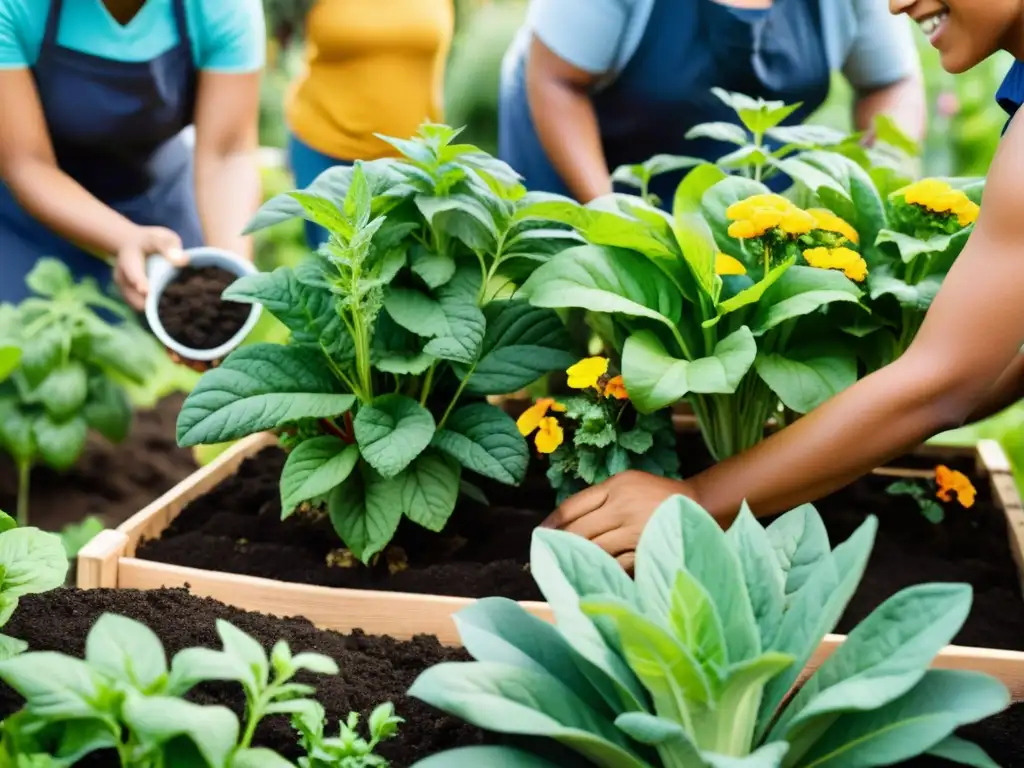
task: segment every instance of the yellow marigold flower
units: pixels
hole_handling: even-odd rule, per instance
[[[628,399],[628,394],[624,384],[623,376],[619,375],[610,379],[605,385],[603,393],[606,398],[614,398],[620,400]]]
[[[769,208],[761,208],[754,211],[748,219],[762,234],[770,229],[780,226],[784,217],[784,212]]]
[[[939,197],[951,191],[950,185],[946,182],[929,178],[914,183],[904,188],[899,192],[907,203],[918,205],[928,208],[932,208],[932,203]]]
[[[569,387],[575,389],[598,388],[599,379],[607,373],[609,362],[606,357],[591,357],[580,361],[567,369]]]
[[[785,212],[794,206],[788,199],[776,194],[757,194],[729,206],[726,212],[727,218],[731,220],[749,219],[756,210],[763,209],[775,210],[779,212]]]
[[[856,230],[847,222],[827,209],[811,209],[806,212],[811,215],[815,221],[815,228],[821,230],[835,233],[841,235],[855,244],[859,244],[859,236]]]
[[[564,433],[562,427],[554,417],[547,416],[540,421],[539,428],[535,440],[535,444],[539,452],[545,454],[549,454],[555,451],[562,443],[564,439]]]
[[[520,432],[523,436],[527,436],[537,429],[541,422],[547,415],[549,411],[561,412],[565,412],[565,406],[551,398],[539,398],[536,402],[522,413],[517,421],[517,426]]]
[[[736,239],[751,239],[759,236],[763,234],[763,230],[758,230],[756,226],[749,220],[740,220],[732,223],[728,229],[728,235]]]
[[[795,207],[784,213],[779,226],[786,234],[798,236],[806,234],[815,228],[816,224],[814,217],[807,212]]]
[[[848,278],[857,282],[861,282],[867,278],[867,265],[863,258],[856,252],[850,249],[842,247],[832,249],[818,247],[809,249],[803,252],[804,258],[810,266],[822,269],[832,269],[842,271]]]
[[[958,223],[963,227],[970,225],[976,221],[980,212],[980,207],[968,198],[965,205],[954,211],[958,218]]]
[[[735,258],[725,253],[720,252],[716,254],[715,270],[717,275],[742,275],[746,274],[746,269],[742,262]]]
[[[936,496],[944,502],[952,501],[952,495],[955,494],[960,504],[966,508],[972,507],[976,498],[976,490],[967,476],[960,472],[943,465],[938,465],[935,469],[935,476],[938,489]]]

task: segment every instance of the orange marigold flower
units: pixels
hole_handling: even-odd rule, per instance
[[[855,244],[859,244],[859,234],[850,224],[840,217],[826,209],[811,209],[806,212],[814,218],[817,229],[841,235]]]
[[[725,253],[720,252],[716,254],[715,270],[717,274],[721,276],[726,275],[742,275],[746,274],[746,269],[742,262],[735,258]]]
[[[623,378],[620,374],[609,380],[605,385],[603,393],[605,397],[621,400],[628,399],[628,394],[625,387]]]
[[[539,427],[542,421],[547,415],[549,411],[560,412],[565,412],[566,407],[552,398],[540,398],[521,414],[517,421],[517,426],[520,432],[523,436],[527,436]]]
[[[953,494],[964,508],[969,508],[974,505],[976,498],[976,490],[968,477],[961,472],[951,469],[943,464],[935,467],[935,476],[938,489],[936,495],[939,499],[945,502],[951,502]]]
[[[609,362],[606,357],[591,357],[580,361],[567,369],[569,388],[580,389],[598,388],[598,383],[601,377],[607,373]]]
[[[562,443],[564,439],[564,433],[562,427],[554,417],[547,416],[541,420],[535,440],[535,444],[539,452],[545,454],[553,453]]]

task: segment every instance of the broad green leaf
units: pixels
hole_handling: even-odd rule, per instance
[[[862,712],[842,714],[805,756],[801,764],[823,768],[858,768],[862,766],[889,765],[903,761],[924,753],[950,736],[955,729],[998,713],[1010,704],[1010,695],[1000,680],[976,672],[932,669],[926,672],[921,681],[906,694],[882,707]]]
[[[780,123],[799,108],[801,104],[787,104],[782,101],[766,101],[759,98],[755,99],[745,94],[730,92],[717,87],[711,89],[712,94],[734,111],[743,123],[752,133],[762,135]]]
[[[784,742],[777,742],[762,746],[753,752],[743,757],[735,757],[707,752],[701,753],[701,758],[708,763],[709,768],[778,768],[782,765],[790,746]]]
[[[134,736],[143,745],[159,745],[167,743],[176,737],[186,737],[191,741],[209,764],[215,766],[225,765],[236,745],[239,734],[239,723],[234,713],[222,706],[203,706],[168,696],[143,696],[129,690],[122,707],[122,717]]]
[[[57,652],[38,651],[25,653],[0,663],[0,679],[12,688],[26,700],[26,707],[33,716],[57,720],[96,717],[101,713],[93,703],[100,701],[102,680],[86,662]]]
[[[127,393],[123,387],[105,376],[98,376],[91,381],[89,387],[89,397],[83,408],[82,414],[90,428],[95,430],[112,443],[121,443],[128,435],[132,422],[132,404]]]
[[[52,370],[60,365],[65,355],[66,348],[70,346],[71,338],[63,327],[50,326],[27,340],[22,351],[21,370],[30,386],[38,386]]]
[[[733,123],[723,122],[710,122],[696,125],[687,132],[685,136],[687,140],[706,138],[718,141],[744,146],[750,141],[750,137],[742,127]]]
[[[623,349],[622,366],[625,385],[636,408],[643,413],[653,412],[673,403],[691,393],[719,393],[726,394],[734,392],[754,361],[756,354],[756,344],[750,330],[745,325],[716,344],[713,355],[693,361],[679,359],[672,356],[653,332],[643,331],[634,334],[627,339]]]
[[[474,746],[455,749],[433,755],[416,762],[411,768],[479,768],[483,766],[490,768],[563,768],[560,765],[528,753],[504,746]]]
[[[442,429],[435,434],[432,443],[435,447],[456,459],[465,468],[509,485],[517,485],[524,480],[529,460],[529,450],[514,421],[501,409],[486,403],[478,403],[465,406],[453,412]]]
[[[254,691],[258,684],[256,678],[255,668],[262,668],[261,662],[252,653],[252,658],[248,659],[223,651],[218,651],[202,647],[193,647],[179,651],[171,660],[171,671],[168,679],[166,695],[183,696],[200,683],[211,681],[234,681]]]
[[[435,299],[420,290],[391,286],[386,294],[384,306],[388,313],[400,326],[421,336],[432,337],[450,335],[450,326],[440,303]]]
[[[475,361],[480,353],[486,329],[486,321],[483,312],[471,301],[466,301],[456,296],[444,296],[446,286],[441,289],[439,304],[445,316],[446,332],[428,342],[423,351],[437,358],[463,364],[470,364]]]
[[[34,394],[52,418],[57,421],[66,420],[78,412],[85,402],[88,390],[88,380],[85,367],[77,361],[70,361],[65,365],[51,371],[38,387]]]
[[[790,145],[805,149],[840,144],[847,138],[845,133],[829,126],[810,124],[780,126],[767,130],[767,136],[784,145]]]
[[[860,243],[865,247],[870,247],[880,230],[886,226],[887,220],[884,200],[868,172],[854,161],[836,152],[821,151],[802,154],[801,159],[820,169],[840,183],[843,190],[840,194],[830,187],[819,188],[817,192],[823,204],[853,226],[860,235]]]
[[[470,194],[460,192],[443,197],[419,195],[415,198],[416,206],[434,229],[460,241],[473,251],[493,251],[499,234],[493,215],[483,203]]]
[[[587,661],[577,653],[558,629],[550,623],[532,615],[516,602],[504,598],[492,597],[482,599],[457,612],[453,618],[464,646],[476,661],[499,663],[551,675],[585,701],[592,705],[598,713],[610,716],[615,712],[622,710],[620,706],[601,707],[600,699],[615,701],[614,690],[607,679],[599,678],[593,682],[580,669],[580,665],[588,665]]]
[[[23,353],[21,347],[13,342],[0,342],[0,382],[5,381],[21,364]]]
[[[796,592],[783,619],[771,649],[792,656],[795,661],[793,667],[769,683],[758,716],[758,735],[764,733],[778,707],[824,636],[834,628],[859,584],[864,572],[878,526],[877,518],[869,517],[847,540],[835,548],[829,557],[823,559],[807,580],[805,587]]]
[[[18,527],[16,519],[12,516],[0,510],[0,534],[1,534]]]
[[[455,261],[448,253],[438,253],[430,251],[422,247],[416,247],[410,250],[410,263],[411,269],[429,288],[434,289],[443,285],[455,275],[456,265]]]
[[[785,321],[812,313],[833,302],[858,302],[862,294],[855,284],[838,271],[793,265],[765,293],[759,302],[751,329],[755,335],[759,336]]]
[[[970,742],[955,736],[950,736],[928,749],[927,755],[941,758],[945,760],[978,768],[999,768],[998,764],[993,761],[981,748]]]
[[[868,277],[868,285],[870,298],[874,300],[886,295],[892,295],[900,305],[909,309],[926,312],[931,305],[941,286],[944,275],[931,275],[912,285],[892,275],[888,269],[882,267],[871,272]]]
[[[373,367],[382,372],[403,375],[407,374],[418,375],[424,372],[437,360],[422,350],[425,345],[425,339],[398,325],[385,310],[379,314],[374,330],[371,350]]]
[[[671,327],[680,320],[682,307],[680,291],[665,279],[664,273],[651,261],[637,252],[585,245],[567,249],[539,267],[520,289],[519,295],[528,299],[535,306],[559,309],[573,307],[604,313],[615,313],[652,319]]]
[[[361,562],[366,563],[386,546],[393,536],[402,517],[402,508],[395,503],[394,480],[386,480],[369,466],[359,465],[359,472],[353,472],[346,481],[332,490],[328,498],[328,511],[333,527],[344,543]]]
[[[494,662],[452,663],[448,662],[428,669],[420,675],[409,690],[409,695],[489,731],[552,738],[600,765],[613,765],[623,768],[648,768],[629,748],[627,741],[610,720],[600,715],[558,680],[550,675]]]
[[[802,414],[808,413],[856,382],[858,370],[856,355],[853,350],[836,343],[818,343],[801,346],[778,353],[760,354],[755,358],[754,365],[756,372],[787,408]]]
[[[673,205],[673,230],[683,255],[696,281],[706,296],[717,299],[716,276],[716,255],[718,251],[712,230],[701,214],[701,202],[707,191],[724,178],[725,174],[713,164],[703,164],[692,170],[677,187]]]
[[[309,192],[294,191],[287,194],[297,202],[301,209],[303,218],[322,227],[331,233],[344,233],[346,237],[351,236],[354,229],[341,210],[332,200]]]
[[[287,459],[281,475],[280,488],[282,515],[287,518],[300,503],[325,494],[348,478],[359,459],[360,453],[356,445],[348,444],[335,436],[320,436],[303,441],[292,450]]]
[[[168,671],[166,658],[161,641],[151,629],[143,624],[123,616],[108,613],[101,616],[89,631],[86,641],[85,659],[95,669],[144,693],[156,692]]]
[[[325,418],[339,415],[349,410],[356,400],[354,396],[344,392],[343,386],[329,371],[320,352],[309,348],[268,344],[256,344],[236,349],[219,367],[205,373],[184,403],[177,424],[178,444],[184,447],[225,442],[305,418]]]
[[[68,290],[74,286],[74,279],[71,272],[64,262],[59,259],[50,257],[42,257],[36,263],[25,278],[26,285],[33,292],[42,296],[51,297]]]
[[[802,158],[791,157],[785,159],[773,161],[773,164],[795,182],[804,186],[812,193],[820,195],[823,190],[828,190],[845,200],[849,201],[849,194],[840,182],[824,171]]]
[[[109,373],[118,375],[137,385],[144,385],[156,372],[157,360],[161,360],[164,353],[153,338],[137,327],[133,332],[129,327],[125,332],[113,333],[108,330],[99,335],[92,334],[85,355],[90,363]]]
[[[971,606],[971,587],[963,584],[922,584],[902,590],[888,599],[850,632],[846,640],[820,667],[788,704],[772,731],[776,737],[808,744],[803,740],[808,731],[822,733],[839,713],[846,711],[866,711],[882,707],[907,692],[921,680],[934,657],[953,639],[964,623]]]
[[[67,558],[59,535],[28,527],[4,531],[0,536],[0,567],[3,573],[0,591],[5,597],[19,597],[30,594],[47,592],[64,584],[68,566]]]
[[[564,323],[553,310],[533,306],[525,301],[516,299],[508,301],[492,301],[484,307],[486,330],[480,350],[480,357],[473,367],[467,391],[474,394],[507,394],[528,386],[550,371],[564,370],[577,360],[569,351],[570,344]],[[459,377],[464,378],[470,372],[467,366],[455,366]]]
[[[0,443],[17,463],[32,463],[36,457],[37,448],[33,428],[33,418],[21,409],[16,399],[0,399]]]
[[[827,532],[819,515],[813,505],[807,504],[795,508],[779,517],[768,526],[766,533],[784,577],[784,592],[787,602],[803,587],[822,562],[830,556],[830,545]]]
[[[696,158],[663,154],[653,156],[643,163],[639,164],[618,166],[612,174],[612,181],[631,186],[635,188],[641,188],[654,177],[667,173],[681,170],[701,164],[702,160]]]
[[[70,469],[77,461],[84,449],[88,431],[88,426],[83,416],[74,416],[63,422],[56,422],[46,413],[35,418],[32,424],[32,432],[39,455],[45,463],[59,471]]]
[[[682,725],[672,720],[644,712],[627,712],[618,716],[614,722],[617,727],[636,741],[651,746],[662,747],[675,758],[685,758],[685,765],[697,768],[703,766],[696,748]]]
[[[251,692],[259,693],[265,689],[270,678],[270,666],[266,653],[260,643],[240,629],[223,619],[217,619],[216,624],[217,633],[221,640],[225,654],[243,663],[250,674],[245,680],[239,681]]]
[[[765,293],[795,262],[795,256],[772,268],[762,280],[740,291],[718,304],[716,309],[719,314],[714,318],[704,321],[703,326],[709,327],[714,325],[725,315],[755,303],[759,301]]]
[[[726,638],[722,622],[710,594],[688,570],[682,570],[677,573],[671,597],[671,607],[667,622],[681,643],[694,657],[711,680],[716,681],[727,666]]]
[[[233,754],[227,768],[295,768],[294,764],[271,749],[265,748],[246,748],[239,750]]]
[[[401,472],[430,444],[435,432],[435,423],[431,413],[413,399],[396,394],[378,396],[373,402],[360,408],[353,422],[355,435],[361,455],[383,478],[393,478]]]
[[[970,234],[971,229],[964,229],[952,234],[935,236],[925,240],[887,229],[883,229],[878,234],[875,245],[879,247],[885,244],[892,244],[896,249],[902,261],[908,264],[920,256],[931,256],[943,254],[955,247],[961,249],[966,242]]]
[[[667,499],[659,505],[642,530],[636,548],[635,569],[636,599],[645,614],[667,624],[672,608],[672,596],[678,573],[685,568],[685,546],[682,524],[683,508],[690,506],[702,509],[692,500],[680,494]]]
[[[778,631],[785,608],[785,577],[767,533],[754,517],[745,501],[741,506],[740,514],[727,532],[727,540],[737,553],[760,638],[762,648],[770,648]]]
[[[367,497],[368,510],[393,504],[412,521],[434,532],[441,532],[453,512],[459,495],[460,467],[456,459],[429,447],[419,455],[398,475],[375,486],[373,495]]]

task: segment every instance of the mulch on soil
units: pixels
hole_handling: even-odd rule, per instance
[[[329,735],[336,735],[336,722],[356,710],[366,717],[378,703],[393,701],[398,715],[406,719],[396,738],[384,743],[378,751],[392,762],[392,768],[406,768],[425,756],[447,749],[481,743],[482,732],[404,694],[421,671],[439,662],[468,660],[464,651],[442,647],[434,637],[420,637],[408,642],[354,632],[351,636],[317,629],[304,618],[281,619],[231,608],[213,600],[191,596],[184,590],[88,590],[60,589],[46,594],[25,596],[3,632],[27,641],[33,651],[53,650],[82,658],[88,630],[104,612],[114,612],[140,621],[155,631],[162,641],[169,658],[184,648],[199,646],[221,648],[214,626],[217,619],[226,619],[259,641],[268,652],[278,639],[287,640],[293,652],[314,651],[334,658],[342,672],[336,676],[300,674],[296,680],[317,686],[316,699],[327,709]],[[296,733],[284,716],[267,717],[257,730],[255,744],[276,750],[293,759],[298,756]],[[221,704],[233,710],[241,718],[244,713],[244,695],[237,683],[206,683],[189,695],[189,699],[201,704]],[[0,684],[0,718],[8,716],[23,706],[20,697],[4,684]],[[111,756],[98,754],[79,766],[111,766]]]
[[[179,394],[163,399],[153,410],[138,411],[128,438],[119,445],[112,444],[96,434],[90,433],[84,455],[73,468],[62,474],[41,465],[33,470],[31,481],[30,518],[32,525],[49,530],[58,530],[89,515],[99,516],[109,528],[118,525],[196,470],[196,464],[190,450],[178,448],[175,439],[175,423],[184,398]],[[6,455],[0,452],[0,508],[11,512],[15,509],[17,489],[17,469]]]
[[[184,267],[178,273],[175,279],[167,285],[158,303],[158,314],[165,330],[173,338],[192,349],[201,350],[212,349],[230,340],[244,325],[250,314],[252,307],[248,304],[222,300],[220,294],[238,278],[229,272],[218,267]]]

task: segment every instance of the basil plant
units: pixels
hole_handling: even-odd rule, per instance
[[[288,516],[301,504],[325,505],[336,532],[354,555],[366,563],[388,544],[403,517],[432,531],[442,530],[453,511],[461,489],[472,492],[463,470],[513,486],[524,480],[530,451],[513,420],[485,397],[510,393],[574,362],[562,322],[555,312],[510,296],[517,283],[552,254],[580,240],[567,226],[545,221],[511,169],[472,146],[453,143],[457,132],[445,126],[427,125],[411,140],[388,139],[403,156],[328,170],[307,189],[273,198],[257,214],[252,231],[300,216],[328,229],[329,242],[301,264],[243,278],[225,292],[226,299],[261,304],[292,331],[288,344],[256,344],[235,350],[218,368],[204,374],[184,405],[176,429],[181,446],[222,442],[265,430],[277,430],[290,453],[280,483],[283,515]]]
[[[41,258],[25,279],[33,295],[16,305],[0,304],[0,338],[10,341],[6,347],[0,342],[0,447],[10,455],[19,472],[17,518],[20,526],[28,523],[30,502],[30,473],[39,462],[61,471],[71,468],[82,455],[90,429],[116,444],[127,438],[134,411],[125,385],[143,383],[155,369],[159,345],[136,324],[127,306],[103,293],[92,278],[76,283],[66,266],[57,259]],[[13,347],[21,348],[20,354],[11,357]]]
[[[640,413],[650,413],[685,399],[691,403],[708,448],[716,459],[724,459],[749,447],[763,438],[764,423],[781,405],[804,414],[854,382],[858,373],[854,340],[842,333],[837,315],[826,310],[841,302],[856,307],[863,294],[857,283],[841,271],[811,266],[801,255],[825,235],[815,218],[753,180],[727,176],[712,165],[702,165],[688,173],[676,192],[672,214],[658,210],[635,197],[616,194],[582,207],[566,200],[541,203],[544,212],[573,226],[588,243],[567,249],[539,267],[518,292],[538,307],[585,309],[606,344],[621,355],[620,367],[630,399]],[[768,211],[767,225],[733,221],[735,209],[760,198],[786,206],[786,211]],[[747,224],[746,240],[737,239],[735,224]]]
[[[486,730],[533,739],[527,743],[456,750],[421,761],[416,768],[469,768],[481,765],[523,768],[588,765],[604,768],[794,768],[891,765],[925,753],[976,766],[994,765],[980,748],[953,735],[956,728],[1000,712],[1010,701],[1002,682],[981,673],[928,668],[935,655],[957,635],[973,599],[969,585],[923,584],[898,592],[867,617],[803,684],[797,681],[826,634],[834,628],[863,575],[878,524],[871,517],[846,541],[832,549],[817,511],[805,504],[763,528],[745,506],[727,534],[710,515],[689,499],[674,497],[658,508],[639,540],[633,581],[610,555],[584,537],[539,529],[534,536],[530,569],[556,617],[553,626],[508,599],[489,598],[464,609],[456,618],[463,642],[475,661],[441,664],[425,671],[414,684],[409,694]]]

